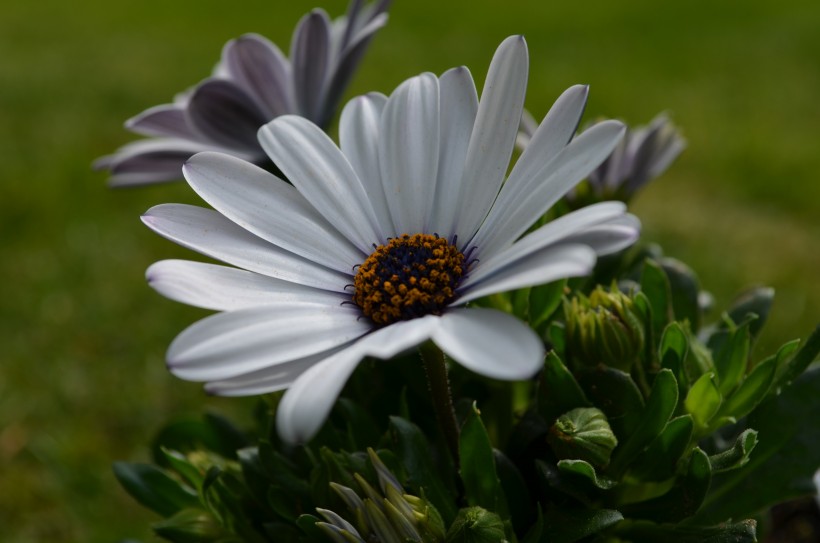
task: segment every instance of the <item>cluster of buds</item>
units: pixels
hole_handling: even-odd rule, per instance
[[[599,285],[588,297],[580,293],[570,301],[565,299],[564,306],[566,321],[566,337],[568,353],[576,364],[583,366],[593,366],[601,364],[628,372],[644,348],[644,328],[631,297],[619,291],[614,284],[608,291]]]
[[[445,538],[445,529],[443,521],[436,509],[425,499],[405,493],[402,486],[373,450],[368,448],[369,459],[378,476],[380,491],[374,488],[358,473],[353,475],[364,497],[351,488],[331,482],[331,487],[343,500],[352,516],[351,522],[332,511],[320,508],[316,511],[326,520],[316,524],[330,539],[337,543],[365,543],[369,541],[379,541],[385,543],[404,543],[408,542],[431,543],[443,542]]]

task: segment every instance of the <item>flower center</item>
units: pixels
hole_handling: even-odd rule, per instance
[[[352,299],[360,308],[365,316],[371,319],[379,327],[401,320],[407,320],[431,314],[440,314],[445,307],[455,299],[455,289],[466,270],[465,257],[454,245],[436,235],[424,234],[404,234],[399,237],[390,239],[385,245],[378,246],[359,268],[354,279],[355,292]]]

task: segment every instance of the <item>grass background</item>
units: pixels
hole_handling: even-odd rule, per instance
[[[128,0],[117,2],[43,0],[5,3],[0,18],[0,230],[4,255],[0,261],[0,525],[4,542],[112,542],[127,537],[151,540],[148,523],[156,518],[137,507],[119,488],[110,472],[111,461],[147,459],[146,445],[153,432],[170,417],[200,412],[205,404],[226,412],[244,413],[247,402],[205,398],[198,386],[173,379],[163,367],[163,353],[173,335],[202,314],[156,296],[144,283],[143,269],[159,258],[190,256],[142,227],[137,216],[157,202],[197,202],[183,184],[119,191],[107,190],[104,174],[90,172],[90,161],[133,139],[121,126],[126,117],[163,102],[208,74],[225,41],[249,30],[262,33],[287,48],[292,27],[313,2]],[[665,109],[685,131],[690,146],[669,172],[636,199],[634,210],[644,220],[644,239],[662,242],[668,254],[690,262],[722,308],[741,289],[753,284],[774,285],[778,294],[772,320],[758,347],[760,355],[789,339],[806,336],[820,316],[820,150],[817,143],[820,126],[820,4],[814,0],[771,2],[767,0],[580,2],[457,0],[396,0],[388,27],[378,36],[348,94],[377,90],[388,92],[410,75],[467,64],[480,85],[495,47],[507,34],[525,34],[532,58],[527,107],[540,118],[563,89],[576,82],[592,85],[587,119],[602,115],[641,125]],[[344,0],[327,0],[325,6],[334,16],[344,11]]]

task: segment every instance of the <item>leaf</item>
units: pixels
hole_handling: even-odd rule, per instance
[[[404,419],[393,416],[390,419],[391,436],[393,443],[393,450],[403,463],[408,473],[408,484],[414,491],[419,493],[423,490],[424,494],[440,513],[446,525],[450,525],[456,516],[457,510],[455,503],[455,497],[450,494],[441,477],[437,474],[430,456],[430,445],[420,429],[414,424]]]
[[[659,358],[662,368],[668,368],[673,372],[678,384],[679,398],[684,398],[688,390],[688,380],[686,376],[685,366],[685,362],[689,349],[689,342],[685,331],[678,322],[671,322],[664,330],[659,347]]]
[[[205,543],[218,541],[226,536],[217,520],[209,513],[200,509],[183,509],[171,517],[151,525],[152,530],[160,537],[175,543]]]
[[[816,491],[812,478],[820,463],[820,428],[814,415],[820,411],[820,369],[814,369],[807,372],[776,397],[770,397],[759,405],[747,418],[747,425],[757,430],[759,434],[759,442],[745,467],[716,477],[703,509],[694,520],[702,524],[714,524],[730,518],[746,518],[771,505],[802,496],[813,495]]]
[[[672,312],[671,293],[669,281],[664,271],[658,263],[648,258],[644,264],[640,282],[641,290],[649,300],[651,308],[652,326],[654,337],[659,337],[666,325],[673,320]]]
[[[380,435],[377,425],[370,413],[358,404],[347,398],[340,398],[334,407],[334,411],[338,413],[344,420],[346,424],[348,442],[351,450],[361,450],[373,443],[377,443]]]
[[[506,498],[511,520],[516,532],[522,533],[525,526],[532,521],[534,505],[525,481],[515,464],[503,453],[497,449],[493,449],[496,468],[504,495]]]
[[[533,329],[537,329],[549,319],[561,304],[561,301],[567,282],[566,278],[558,281],[536,286],[531,288],[529,294],[529,319],[530,325]]]
[[[658,260],[669,281],[674,318],[679,321],[687,321],[694,333],[700,328],[701,312],[698,300],[700,289],[699,281],[693,270],[681,261],[669,257]]]
[[[550,351],[545,358],[544,370],[541,375],[538,390],[538,411],[549,426],[560,415],[575,408],[582,407],[587,407],[591,405],[573,376],[554,351]]]
[[[753,341],[756,338],[766,321],[770,312],[774,300],[775,290],[769,287],[757,287],[744,292],[733,301],[728,311],[728,315],[734,323],[738,323],[744,321],[749,314],[753,314],[758,317],[750,326],[750,334]]]
[[[717,353],[714,359],[720,393],[725,397],[738,386],[746,371],[749,357],[750,345],[750,338],[749,327],[752,321],[750,321],[735,330],[724,345]]]
[[[114,473],[119,482],[128,493],[139,503],[165,517],[169,517],[183,509],[199,506],[198,494],[170,477],[166,472],[151,464],[116,462],[112,465]]]
[[[475,403],[473,403],[472,409],[462,427],[459,440],[460,474],[464,485],[468,506],[479,506],[489,511],[497,513],[503,521],[509,520],[509,514],[505,497],[497,474],[492,445],[486,431]]]
[[[152,452],[154,461],[161,465],[165,465],[165,456],[162,452],[162,448],[174,450],[184,453],[196,450],[207,449],[229,459],[236,459],[236,451],[248,445],[247,438],[226,419],[213,413],[208,413],[201,419],[183,419],[172,422],[164,426],[156,435],[152,444]]]
[[[594,510],[580,509],[576,510],[568,509],[561,509],[554,507],[549,510],[544,518],[544,528],[541,543],[572,543],[612,527],[624,519],[623,515],[618,510],[600,509]]]
[[[677,382],[671,370],[663,369],[656,376],[649,396],[638,426],[634,432],[614,450],[608,472],[615,474],[622,473],[637,456],[643,450],[659,436],[676,409],[678,398],[678,389]]]
[[[564,475],[569,475],[574,478],[579,478],[599,489],[604,490],[608,490],[615,487],[618,483],[617,481],[597,474],[595,468],[589,463],[583,460],[577,460],[565,459],[559,461],[557,465],[560,472]]]
[[[714,382],[714,373],[706,373],[699,378],[690,389],[684,402],[685,409],[692,415],[697,427],[701,430],[707,429],[709,423],[718,411],[722,402],[722,397],[717,387]]]
[[[815,361],[820,353],[820,325],[818,325],[794,357],[783,364],[783,369],[778,371],[776,387],[784,387],[793,381],[804,372],[813,361]]]
[[[719,411],[719,416],[731,416],[738,420],[750,412],[765,398],[773,383],[777,366],[777,357],[770,357],[757,365],[743,381],[738,389],[724,402]]]
[[[619,441],[625,440],[638,426],[644,406],[643,397],[629,374],[619,370],[603,366],[598,366],[594,368],[584,368],[578,371],[577,376],[578,382],[581,388],[594,405],[605,413],[612,429]]]
[[[711,479],[711,469],[708,456],[699,448],[695,448],[690,457],[686,474],[665,494],[653,499],[624,506],[621,510],[626,516],[651,520],[657,522],[677,522],[692,516],[697,512],[703,502],[709,488]]]
[[[192,487],[196,489],[201,489],[202,484],[204,477],[204,473],[198,468],[188,461],[186,457],[179,452],[170,450],[163,448],[162,452],[165,457],[168,466],[175,471]]]
[[[711,467],[713,473],[719,473],[740,468],[748,463],[750,454],[755,447],[758,441],[758,432],[751,429],[747,429],[739,435],[734,445],[729,449],[723,452],[709,457]]]
[[[757,542],[756,531],[756,522],[752,520],[747,520],[734,524],[707,527],[687,525],[660,525],[646,521],[625,520],[616,527],[616,534],[633,543],[753,543]]]
[[[691,415],[686,415],[669,420],[663,431],[641,455],[632,463],[630,474],[638,479],[653,481],[661,481],[671,478],[676,473],[676,466],[688,447],[693,435],[694,422]]]

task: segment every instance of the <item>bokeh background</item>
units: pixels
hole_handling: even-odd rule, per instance
[[[263,33],[287,49],[295,22],[314,2],[122,0],[118,2],[6,1],[0,11],[0,233],[2,241],[0,313],[0,531],[3,542],[110,542],[128,538],[151,540],[148,523],[156,518],[133,503],[118,486],[109,470],[112,460],[146,460],[151,433],[171,418],[199,413],[206,407],[245,416],[247,401],[206,398],[198,387],[167,375],[162,356],[173,335],[202,314],[163,299],[144,285],[143,270],[156,259],[190,255],[144,229],[137,217],[152,204],[197,201],[183,183],[136,190],[109,190],[103,173],[90,171],[90,161],[133,139],[121,126],[126,118],[162,102],[209,74],[225,41],[248,31]],[[820,316],[820,4],[815,0],[773,2],[769,0],[581,2],[458,0],[395,0],[388,27],[378,35],[348,95],[374,90],[388,93],[410,75],[466,64],[480,85],[495,47],[507,34],[525,34],[532,58],[527,107],[539,118],[563,89],[577,82],[592,85],[586,119],[614,116],[634,125],[646,123],[661,111],[669,111],[690,145],[671,170],[637,198],[632,209],[644,220],[644,239],[663,243],[667,254],[689,262],[721,308],[746,286],[768,284],[777,290],[776,306],[756,353],[768,353],[787,340],[808,335]],[[345,0],[324,0],[332,16],[344,12]]]

